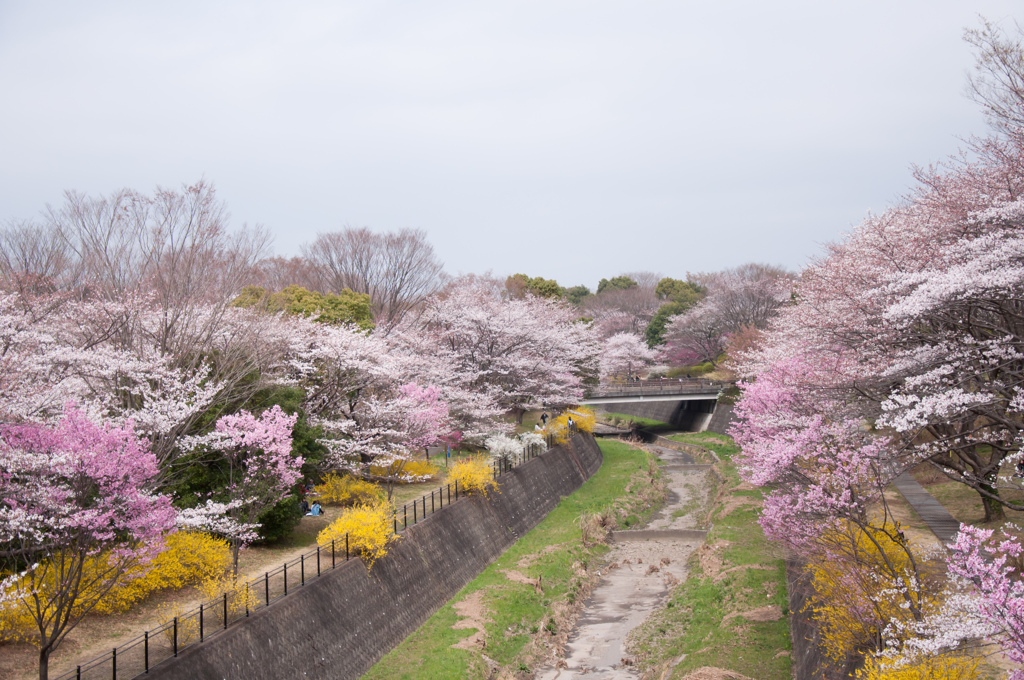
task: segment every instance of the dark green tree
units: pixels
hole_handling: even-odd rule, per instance
[[[271,293],[261,287],[251,286],[244,288],[239,296],[231,302],[234,307],[263,307],[269,311],[309,317],[317,316],[316,321],[320,323],[339,325],[345,323],[353,323],[365,330],[371,330],[374,326],[370,296],[345,289],[338,294],[323,294],[295,285],[291,285],[276,293]]]
[[[598,296],[606,290],[626,290],[640,286],[636,281],[626,276],[618,276],[611,279],[600,279],[597,289]]]
[[[578,306],[581,304],[584,299],[592,295],[592,294],[588,287],[582,285],[578,285],[570,288],[566,289],[566,299],[572,304]]]
[[[506,279],[506,289],[512,298],[520,298],[528,293],[540,298],[563,298],[567,292],[553,279],[549,280],[541,277],[530,277],[524,274],[518,273]]]
[[[691,282],[666,277],[661,279],[657,285],[655,292],[659,298],[666,301],[656,312],[649,323],[645,331],[645,339],[649,347],[653,348],[664,343],[664,332],[669,319],[687,311],[703,298],[706,290],[701,286]]]

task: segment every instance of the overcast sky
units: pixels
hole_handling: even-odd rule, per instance
[[[961,33],[982,14],[1009,27],[1024,16],[1020,3],[995,0],[659,2],[544,1],[492,2],[4,2],[0,2],[0,220],[32,218],[67,189],[103,194],[125,186],[147,191],[208,178],[231,210],[233,225],[261,223],[275,234],[275,251],[290,256],[317,233],[351,225],[382,231],[411,227],[425,230],[450,272],[527,273],[590,286],[624,271],[649,270],[676,277],[757,260],[797,269],[870,211],[881,212],[911,186],[911,164],[928,164],[956,151],[962,137],[986,132],[978,107],[962,95],[973,56]]]

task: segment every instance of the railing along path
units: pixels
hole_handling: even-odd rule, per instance
[[[318,545],[299,557],[246,583],[235,592],[226,592],[187,611],[100,656],[57,676],[55,680],[122,680],[145,675],[158,663],[177,656],[185,648],[201,642],[261,609],[265,608],[356,556],[346,534],[345,538]],[[445,485],[397,509],[393,520],[395,533],[402,532],[465,495],[457,483]],[[557,444],[555,435],[545,435],[546,448],[539,445],[529,445],[518,456],[498,458],[493,461],[494,479],[540,455]],[[576,428],[572,425],[569,436],[576,434]]]
[[[588,389],[585,394],[585,399],[600,397],[635,396],[670,394],[708,394],[719,391],[732,383],[699,379],[661,379],[630,381],[607,381]]]

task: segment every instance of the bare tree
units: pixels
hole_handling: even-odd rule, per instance
[[[320,286],[315,271],[309,261],[299,256],[288,258],[277,256],[263,259],[257,264],[255,275],[256,280],[253,285],[258,285],[269,291],[279,291],[293,284],[310,290],[318,290]]]
[[[27,221],[10,223],[0,231],[0,279],[8,289],[28,293],[51,292],[75,286],[79,272],[70,249],[58,231],[51,226],[42,225]]]
[[[603,339],[623,332],[642,334],[661,304],[655,289],[662,276],[649,272],[632,272],[616,278],[626,278],[638,284],[629,288],[608,287],[599,294],[585,298],[583,305],[585,313],[593,317],[598,331]]]
[[[998,26],[982,18],[980,28],[966,30],[963,38],[977,49],[977,56],[974,72],[968,76],[967,93],[969,97],[982,106],[991,125],[997,129],[1019,136],[1024,125],[1024,46],[1021,39],[1024,31],[1015,23],[1016,35],[1009,35]]]
[[[781,305],[787,301],[796,277],[781,267],[756,263],[748,263],[731,269],[709,274],[702,273],[691,276],[691,280],[707,288],[708,295],[724,330],[731,333],[747,325],[763,329]]]
[[[311,243],[303,246],[303,254],[313,268],[319,282],[318,288],[324,292],[340,293],[345,288],[370,295],[377,324],[386,330],[393,328],[407,312],[440,287],[443,266],[436,256],[423,231],[404,229],[396,233],[376,234],[365,228],[357,229],[350,228],[340,232],[322,233]]]

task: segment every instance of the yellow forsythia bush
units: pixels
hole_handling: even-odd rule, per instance
[[[912,565],[903,544],[892,539],[887,533],[876,527],[861,528],[851,524],[843,531],[836,531],[825,538],[837,546],[843,546],[844,552],[857,555],[856,561],[824,558],[810,562],[808,566],[814,591],[808,604],[820,626],[823,651],[833,660],[842,661],[866,647],[872,647],[879,631],[892,622],[901,622],[911,629],[914,618],[897,582],[898,577],[909,583],[915,580]],[[914,593],[910,593],[912,603],[926,614],[939,606],[938,595],[925,588],[921,602]]]
[[[151,561],[129,572],[100,598],[93,610],[97,614],[109,615],[123,612],[156,591],[166,589],[175,589],[222,577],[231,564],[230,548],[226,541],[201,532],[180,531],[167,536],[164,550]],[[37,634],[34,620],[26,604],[18,598],[0,605],[0,642],[31,641]],[[107,558],[102,554],[87,561],[83,567],[83,581],[103,583],[103,579],[94,579],[90,573],[107,569]],[[83,593],[82,601],[91,601],[94,595],[87,588]]]
[[[497,484],[493,476],[493,463],[487,457],[473,457],[458,461],[449,468],[448,483],[453,484],[458,483],[458,488],[465,493],[478,493],[486,497],[491,490],[496,488]]]
[[[394,509],[391,503],[384,500],[374,502],[360,505],[344,510],[341,515],[318,534],[317,541],[321,545],[336,541],[338,545],[344,545],[348,534],[348,545],[350,551],[362,554],[368,565],[372,566],[373,562],[386,554],[389,542],[399,537],[394,533]]]
[[[402,484],[406,483],[430,481],[437,478],[440,468],[427,461],[417,460],[397,461],[389,466],[381,466],[371,465],[369,469],[370,474],[385,478],[395,478],[395,483]],[[407,476],[415,476],[416,479],[409,481],[401,478]]]
[[[981,659],[971,657],[961,654],[946,654],[941,656],[923,657],[910,661],[889,659],[882,657],[869,656],[863,668],[859,669],[854,676],[857,680],[970,680],[977,677]]]
[[[158,590],[181,588],[221,577],[232,564],[228,541],[202,532],[179,531],[167,537],[165,549],[148,564],[141,567],[113,588],[108,593],[98,604],[95,611],[101,614],[119,613],[125,611],[132,605]]]
[[[349,506],[376,502],[386,495],[383,489],[376,484],[348,475],[342,475],[332,472],[326,478],[323,483],[314,487],[314,493],[323,503],[335,505],[345,505]]]
[[[35,622],[26,606],[18,598],[0,604],[0,643],[27,642],[38,641],[38,632]]]
[[[569,409],[553,419],[545,430],[554,436],[558,445],[567,443],[572,435],[568,426],[568,419],[571,417],[575,424],[578,432],[592,433],[596,424],[596,416],[592,409],[585,407],[578,407],[573,409]]]

